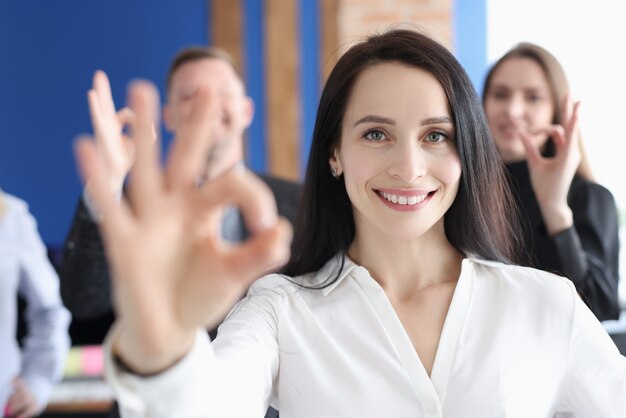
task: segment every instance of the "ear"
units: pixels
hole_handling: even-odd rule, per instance
[[[243,110],[245,126],[246,130],[249,127],[252,122],[254,116],[255,108],[254,102],[251,97],[247,96],[244,99],[244,105],[243,103],[244,108]]]
[[[335,147],[329,159],[330,170],[332,171],[334,167],[336,171],[336,176],[340,176],[343,172],[343,170],[340,159],[339,158],[339,151],[337,147]]]
[[[172,118],[170,106],[167,102],[163,108],[162,114],[163,120],[163,121],[167,130],[171,133],[174,132],[174,128]]]

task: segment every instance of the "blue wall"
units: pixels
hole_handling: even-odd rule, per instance
[[[207,44],[207,0],[188,0],[177,2],[148,1],[41,0],[37,1],[0,1],[0,187],[26,200],[39,223],[40,232],[48,245],[60,245],[67,232],[81,188],[74,161],[72,143],[77,134],[91,130],[85,96],[95,69],[102,68],[110,75],[115,103],[124,103],[126,82],[134,78],[146,78],[157,82],[163,95],[163,81],[170,59],[180,47],[190,44]]]
[[[48,245],[59,246],[65,238],[81,188],[72,151],[72,143],[77,134],[91,130],[85,96],[95,69],[102,68],[110,75],[115,102],[121,105],[124,101],[126,84],[131,79],[140,77],[156,81],[163,97],[164,78],[171,58],[184,45],[209,43],[207,25],[210,0],[190,0],[172,2],[143,0],[125,1],[28,0],[30,1],[0,1],[0,187],[26,200],[39,223],[41,234]],[[252,169],[262,172],[266,169],[266,144],[264,66],[264,0],[244,0],[243,35],[247,66],[244,76],[250,94],[258,105],[248,139],[248,163]],[[302,98],[301,142],[300,159],[303,172],[308,153],[319,93],[321,66],[319,62],[319,0],[299,0],[299,39],[302,64],[299,75]],[[486,65],[486,38],[487,0],[455,0],[454,39],[458,58],[468,71],[475,85],[480,88]],[[170,138],[164,132],[165,146]]]
[[[299,78],[302,101],[300,128],[300,164],[301,178],[304,179],[314,128],[319,98],[321,94],[320,87],[320,81],[322,69],[322,63],[320,59],[320,53],[322,43],[320,29],[320,1],[299,0],[299,28],[301,61]]]
[[[264,105],[266,98],[266,88],[265,83],[266,75],[264,58],[265,54],[265,24],[264,20],[265,6],[265,0],[246,0],[242,2],[243,11],[242,24],[242,33],[245,67],[243,76],[246,86],[248,95],[252,98],[255,104],[255,112],[253,120],[248,130],[246,162],[250,169],[257,172],[265,172],[267,167],[266,114]]]
[[[487,67],[487,7],[488,9],[487,0],[454,0],[454,18],[453,22],[454,40],[457,58],[466,70],[479,94],[481,93],[483,82]]]

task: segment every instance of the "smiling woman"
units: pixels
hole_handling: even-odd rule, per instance
[[[97,148],[90,142],[80,144],[79,158],[85,176],[92,182],[94,197],[103,214],[102,228],[117,286],[118,323],[107,338],[107,372],[125,416],[195,416],[260,417],[270,403],[284,417],[354,416],[365,417],[395,416],[454,417],[552,416],[559,411],[582,416],[617,417],[626,407],[626,361],[566,278],[512,264],[517,248],[504,169],[490,135],[476,93],[463,69],[449,51],[425,35],[409,30],[393,30],[367,38],[347,51],[331,72],[320,101],[293,252],[284,273],[265,276],[254,283],[245,298],[232,309],[211,345],[201,328],[213,325],[257,276],[284,262],[289,245],[289,230],[277,216],[270,194],[249,172],[232,170],[195,188],[193,173],[176,168],[198,165],[202,157],[191,151],[174,154],[167,170],[160,170],[150,148],[152,120],[157,101],[149,84],[136,85],[130,92],[138,156],[130,181],[137,193],[119,206],[106,187]],[[217,214],[221,205],[240,205],[253,235],[246,243],[224,246],[219,234],[209,228],[194,213]],[[200,92],[178,141],[190,141],[195,149],[209,146],[220,99]]]
[[[454,141],[453,126],[446,96],[437,79],[425,71],[397,63],[384,63],[365,70],[356,83],[343,121],[342,138],[330,159],[330,166],[339,174],[345,173],[343,181],[354,210],[355,221],[361,232],[353,244],[353,248],[363,248],[362,235],[378,241],[392,235],[394,240],[423,240],[424,233],[443,235],[443,218],[456,196],[461,172],[461,165]],[[370,259],[369,255],[362,257],[353,252],[349,255],[353,260]],[[422,97],[429,97],[430,101],[424,102]],[[401,92],[391,96],[387,92]]]

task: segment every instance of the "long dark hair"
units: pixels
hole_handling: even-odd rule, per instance
[[[456,147],[461,160],[462,172],[458,193],[444,220],[446,235],[451,244],[463,254],[489,260],[512,262],[516,261],[516,227],[510,220],[518,218],[510,214],[514,210],[500,157],[489,135],[489,131],[480,101],[467,75],[459,63],[447,49],[427,36],[411,30],[395,29],[368,38],[352,47],[341,57],[332,71],[321,95],[305,179],[301,205],[296,225],[292,256],[283,272],[288,275],[295,276],[317,271],[333,256],[345,254],[356,234],[352,208],[343,180],[334,178],[329,167],[329,158],[340,141],[343,117],[355,82],[364,70],[383,62],[396,62],[427,71],[439,81],[447,96],[456,132]]]

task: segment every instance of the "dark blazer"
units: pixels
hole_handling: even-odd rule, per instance
[[[599,320],[618,319],[620,312],[618,297],[619,265],[619,248],[617,208],[612,194],[602,186],[579,177],[574,177],[568,195],[568,204],[573,214],[573,226],[553,236],[547,234],[539,206],[533,190],[526,161],[507,165],[513,193],[520,208],[521,221],[526,255],[531,266],[565,276],[571,280],[583,299]]]

